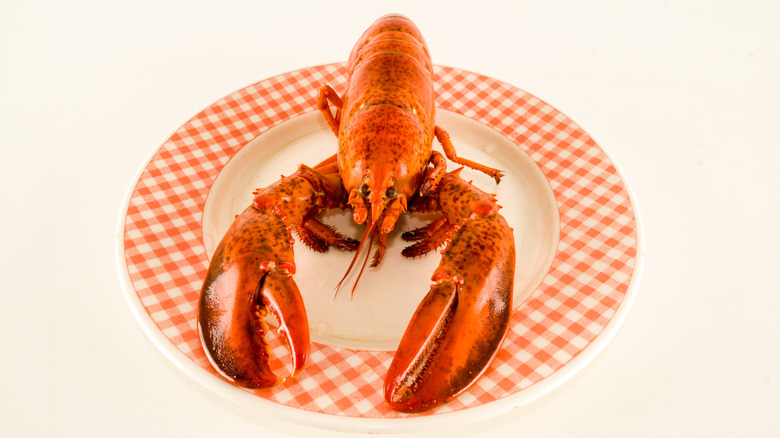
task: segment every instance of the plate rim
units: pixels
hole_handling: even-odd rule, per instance
[[[347,432],[409,432],[425,430],[441,426],[442,422],[456,417],[468,423],[504,415],[549,394],[583,369],[609,344],[625,321],[634,303],[641,282],[645,261],[645,234],[644,225],[635,192],[624,172],[607,147],[579,123],[576,118],[562,111],[558,107],[526,90],[483,74],[457,67],[441,65],[435,66],[474,74],[506,84],[534,97],[572,121],[577,127],[591,138],[599,150],[603,152],[621,180],[633,211],[636,237],[636,252],[630,281],[621,301],[615,312],[603,328],[581,352],[551,374],[528,387],[499,399],[459,410],[422,416],[403,416],[391,418],[344,416],[302,409],[271,401],[242,390],[222,380],[203,369],[175,347],[159,329],[144,308],[133,286],[126,260],[124,240],[127,215],[132,196],[145,170],[156,155],[170,138],[199,114],[232,94],[263,81],[298,71],[342,64],[337,62],[310,66],[276,74],[244,86],[222,96],[191,115],[167,135],[164,140],[151,150],[136,171],[125,193],[119,214],[115,236],[115,262],[124,298],[134,318],[153,345],[171,362],[188,377],[190,384],[198,384],[244,411],[247,404],[256,404],[267,411],[252,412],[251,420],[256,423],[256,416],[275,417],[309,426]]]

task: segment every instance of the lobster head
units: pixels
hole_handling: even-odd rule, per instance
[[[340,139],[339,166],[343,184],[349,195],[348,203],[354,210],[353,217],[357,224],[368,223],[369,228],[386,234],[392,231],[399,215],[407,211],[407,202],[417,193],[424,178],[431,151],[432,133],[425,133],[417,115],[393,105],[379,104],[365,108],[355,113],[348,125],[343,127]]]
[[[406,211],[407,201],[411,195],[408,190],[398,184],[398,180],[390,172],[366,172],[357,187],[351,188],[349,204],[354,208],[353,217],[356,223],[368,222],[369,228],[378,227],[380,231],[386,234],[392,231],[399,214]]]

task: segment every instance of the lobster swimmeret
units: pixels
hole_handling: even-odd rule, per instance
[[[237,217],[215,251],[201,293],[198,312],[201,341],[212,364],[227,380],[248,388],[270,387],[282,381],[269,368],[269,351],[264,338],[268,328],[263,319],[272,311],[292,356],[293,377],[303,369],[309,353],[309,329],[303,300],[292,277],[296,268],[293,257],[292,230],[311,249],[324,252],[331,246],[357,252],[347,272],[353,268],[361,253],[365,252],[358,280],[374,246],[373,266],[379,265],[385,253],[388,233],[392,230],[400,214],[410,211],[440,213],[440,217],[424,227],[402,234],[403,239],[416,242],[402,251],[406,257],[419,257],[446,244],[430,290],[413,315],[390,366],[383,386],[387,406],[406,413],[431,409],[457,396],[480,377],[498,350],[508,328],[512,304],[515,255],[513,232],[499,212],[495,198],[459,177],[460,169],[447,173],[445,156],[431,149],[434,136],[440,142],[448,160],[484,172],[500,182],[502,172],[457,156],[447,133],[435,125],[432,65],[427,47],[418,29],[406,16],[390,15],[378,19],[359,39],[348,60],[349,82],[342,96],[325,84],[319,91],[317,105],[339,141],[338,153],[313,167],[301,165],[295,173],[255,192],[253,204]],[[352,208],[355,223],[367,225],[361,242],[341,235],[317,219],[321,213],[334,208]]]

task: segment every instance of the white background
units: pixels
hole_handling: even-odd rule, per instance
[[[3,338],[0,371],[0,436],[342,436],[337,432],[318,431],[258,415],[254,420],[235,413],[170,365],[143,334],[125,303],[115,267],[115,232],[123,196],[146,157],[188,118],[224,95],[262,79],[297,68],[344,60],[356,39],[371,22],[388,11],[410,15],[425,35],[435,62],[485,74],[529,91],[580,122],[614,157],[633,188],[645,222],[647,262],[637,298],[624,326],[603,353],[570,381],[538,401],[490,421],[466,425],[450,424],[437,431],[444,436],[757,437],[780,436],[780,290],[776,277],[780,264],[780,145],[777,125],[780,114],[780,8],[775,1],[529,2],[281,2],[52,1],[4,0],[0,6],[0,329]]]

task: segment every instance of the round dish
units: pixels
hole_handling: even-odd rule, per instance
[[[379,269],[365,275],[353,299],[345,292],[334,297],[333,290],[352,255],[331,251],[324,256],[296,246],[297,279],[310,315],[313,343],[306,371],[274,388],[254,391],[240,389],[221,379],[210,365],[200,345],[196,325],[197,300],[211,252],[235,214],[250,204],[252,189],[294,172],[298,163],[315,164],[336,151],[336,140],[318,116],[314,103],[317,89],[323,82],[342,90],[347,76],[343,64],[329,64],[290,72],[256,83],[219,100],[185,123],[153,153],[128,191],[117,234],[117,262],[127,302],[144,331],[169,360],[198,383],[247,410],[320,427],[356,431],[407,431],[477,420],[507,412],[552,390],[584,366],[607,344],[622,322],[636,293],[643,257],[639,216],[629,186],[605,151],[573,121],[533,95],[488,77],[451,67],[436,67],[437,123],[451,134],[459,155],[506,170],[505,180],[497,187],[490,178],[465,170],[464,175],[485,190],[497,194],[504,215],[515,230],[518,255],[515,284],[515,308],[510,332],[491,366],[475,385],[450,403],[422,414],[400,414],[385,407],[382,397],[382,382],[394,349],[416,305],[428,289],[429,278],[439,259],[434,255],[410,261],[397,256],[403,244],[389,235],[388,258]],[[361,234],[344,218],[335,213],[326,219],[348,235]],[[270,338],[276,358],[286,358],[286,350],[278,337]],[[423,219],[411,217],[398,225],[399,231],[415,227]]]

